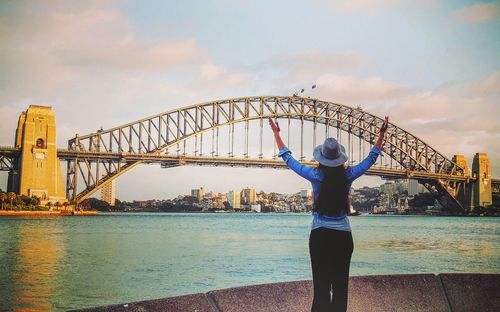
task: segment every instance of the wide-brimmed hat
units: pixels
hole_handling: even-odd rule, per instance
[[[345,163],[348,159],[344,146],[338,143],[336,139],[332,138],[327,138],[322,145],[315,147],[313,154],[314,159],[324,166],[332,167],[336,167],[341,165]]]

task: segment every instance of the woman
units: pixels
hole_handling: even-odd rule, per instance
[[[291,156],[291,152],[284,144],[279,133],[279,126],[269,117],[269,123],[273,131],[279,150],[278,156],[282,157],[289,168],[312,183],[314,197],[312,226],[309,241],[309,248],[312,268],[314,297],[311,311],[346,311],[347,307],[349,271],[351,257],[353,250],[353,242],[350,225],[347,215],[350,209],[349,200],[349,192],[352,182],[367,171],[381,154],[381,148],[388,125],[388,118],[386,116],[375,145],[365,159],[357,165],[350,167],[345,166],[348,157],[343,146],[338,143],[334,138],[327,138],[323,144],[318,146],[314,149],[313,157],[319,163],[318,167],[311,167],[303,165]],[[333,294],[331,298],[330,294],[331,290]]]

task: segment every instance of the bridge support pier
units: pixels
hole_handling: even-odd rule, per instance
[[[472,183],[468,182],[461,182],[456,189],[455,197],[456,197],[458,201],[462,204],[464,211],[471,211],[473,207],[472,200],[472,193],[473,189],[472,187]],[[469,170],[468,166],[467,161],[464,155],[453,155],[452,161],[454,162],[463,169],[463,176],[469,176]]]
[[[9,170],[8,175],[7,188],[7,192],[13,192],[17,194],[19,194],[19,184],[20,184],[19,180],[20,178],[19,173],[19,169],[11,169],[13,170]],[[15,161],[18,162],[17,158]],[[18,167],[18,164],[14,164],[17,165]]]
[[[478,177],[475,181],[472,186],[472,199],[473,207],[485,207],[489,206],[493,204],[492,195],[492,186],[491,171],[490,162],[487,154],[483,153],[476,153],[473,160],[472,171],[473,176]]]
[[[61,171],[61,166],[57,154],[55,117],[51,107],[45,106],[31,105],[28,109],[20,115],[16,132],[16,136],[15,147],[20,149],[21,153],[18,159],[17,170],[14,170],[9,173],[9,189],[20,195],[33,196],[40,197],[42,205],[49,203],[54,204],[58,202],[61,204],[67,201],[64,188]]]

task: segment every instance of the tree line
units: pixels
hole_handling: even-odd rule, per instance
[[[3,210],[51,210],[53,207],[59,210],[63,209],[67,209],[68,203],[62,203],[58,202],[54,203],[49,202],[46,206],[40,206],[41,201],[39,197],[35,196],[18,195],[13,192],[6,192],[0,189],[0,209]]]

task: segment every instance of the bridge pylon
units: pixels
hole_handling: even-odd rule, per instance
[[[466,180],[456,185],[455,193],[455,197],[461,204],[464,210],[467,211],[471,210],[473,206],[472,201],[473,184],[470,180]],[[463,176],[470,176],[469,169],[465,155],[453,155],[452,161],[454,162],[463,169]]]
[[[62,203],[67,202],[61,171],[61,165],[57,155],[55,116],[50,106],[30,105],[28,109],[20,115],[16,132],[15,147],[21,150],[20,155],[17,159],[17,164],[14,169],[9,172],[8,183],[8,190],[20,195],[35,196],[41,198],[41,204],[54,203],[58,202]]]
[[[473,184],[473,189],[472,193],[473,197],[472,204],[473,202],[473,207],[485,207],[489,206],[493,204],[492,195],[492,182],[490,161],[486,153],[476,153],[473,160],[472,173],[476,178]]]

